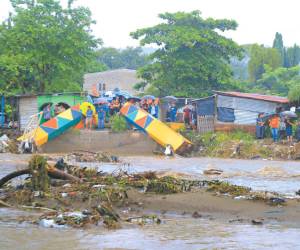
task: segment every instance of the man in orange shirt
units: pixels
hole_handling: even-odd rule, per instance
[[[280,120],[278,114],[276,114],[270,118],[269,123],[269,127],[270,125],[272,135],[274,142],[277,142],[278,140],[278,132]]]

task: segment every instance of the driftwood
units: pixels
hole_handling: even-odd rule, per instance
[[[11,173],[0,179],[0,188],[7,182],[12,179],[19,176],[27,174],[31,174],[29,173],[31,172],[29,168],[28,169],[18,170]]]
[[[54,167],[48,167],[48,173],[49,177],[59,179],[65,180],[69,180],[73,182],[82,182],[82,180],[81,179],[77,177],[60,170]]]
[[[83,181],[81,179],[77,177],[64,172],[54,167],[50,166],[48,166],[48,175],[50,178],[54,178],[58,179],[67,180],[74,182],[79,182]],[[31,171],[28,167],[27,169],[19,170],[13,172],[0,179],[0,188],[6,183],[10,180],[16,177],[21,176],[27,174],[31,174]]]
[[[0,200],[0,207],[11,207],[11,205],[7,203],[2,200]]]

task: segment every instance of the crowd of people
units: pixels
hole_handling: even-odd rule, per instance
[[[264,113],[260,113],[258,116],[256,126],[256,135],[257,139],[263,139],[265,138],[267,134],[267,130],[269,129],[274,142],[277,142],[286,138],[289,143],[293,143],[293,133],[295,136],[297,141],[300,141],[300,121],[297,122],[296,117],[292,117],[281,115],[278,113],[273,114],[268,117],[266,117]]]
[[[118,96],[113,98],[110,102],[105,102],[94,104],[96,113],[98,118],[98,122],[97,127],[100,130],[105,128],[105,123],[109,122],[111,117],[119,113],[124,104],[128,102],[144,110],[150,114],[154,117],[158,119],[161,117],[160,102],[159,98],[142,99],[136,98],[130,98],[126,99],[122,96]],[[187,105],[179,109],[177,108],[175,100],[168,103],[168,106],[166,116],[166,122],[183,122],[187,128],[191,128],[196,129],[197,125],[197,119],[196,106],[195,104]],[[89,129],[93,128],[92,127],[94,114],[92,107],[89,107],[86,113],[85,122],[85,127]]]
[[[160,110],[159,105],[159,100],[158,98],[154,99],[143,99],[141,100],[137,98],[128,98],[127,100],[122,96],[118,96],[113,98],[110,102],[104,102],[95,104],[97,117],[98,117],[98,121],[97,128],[101,130],[105,128],[105,123],[110,121],[110,118],[116,114],[118,114],[125,103],[128,102],[141,108],[152,115],[153,117],[158,118]],[[86,111],[85,124],[86,128],[90,129],[92,128],[93,118],[94,112],[93,114],[92,108],[93,107],[89,106],[87,112]]]
[[[171,103],[168,108],[167,112],[167,116],[166,121],[169,122],[184,122],[186,128],[192,128],[195,130],[197,127],[197,114],[196,105],[197,104],[193,103],[190,105],[185,105],[182,109],[182,118],[180,118],[178,114],[178,110],[176,106],[176,103]]]

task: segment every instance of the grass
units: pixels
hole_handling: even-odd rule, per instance
[[[209,132],[201,135],[192,131],[181,131],[185,136],[192,141],[194,145],[198,148],[201,156],[220,157],[227,158],[231,157],[240,158],[250,158],[258,156],[266,158],[272,155],[272,151],[268,148],[264,147],[257,142],[252,134],[245,132],[241,130],[236,130],[232,132]]]

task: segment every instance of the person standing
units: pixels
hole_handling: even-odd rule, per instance
[[[100,129],[104,129],[105,127],[105,120],[106,112],[103,105],[98,105],[97,107],[98,123],[98,127],[99,131]]]
[[[172,103],[169,109],[169,112],[170,122],[176,122],[177,112],[177,108],[175,104],[176,103]]]
[[[43,117],[45,121],[47,121],[51,119],[51,106],[49,103],[43,110]]]
[[[195,102],[191,105],[193,106],[192,109],[191,114],[191,118],[193,130],[197,130],[197,117],[198,119],[197,114],[197,104]]]
[[[191,112],[192,114],[191,110],[188,105],[186,105],[183,110],[183,117],[184,123],[186,127],[190,127],[191,119]]]
[[[297,142],[300,142],[300,120],[298,120],[297,125],[296,132],[295,136],[296,134],[296,138]]]
[[[276,114],[275,115],[271,117],[269,121],[269,125],[271,129],[272,137],[274,142],[278,142],[278,135],[279,125],[280,121],[279,116],[280,115]]]
[[[86,112],[86,128],[91,130],[92,129],[93,117],[93,112],[90,105],[89,107],[88,105],[88,108]]]
[[[256,121],[256,138],[258,139],[262,139],[264,138],[265,130],[265,123],[263,119],[263,113],[260,113],[258,116],[258,117]]]
[[[286,124],[285,117],[280,116],[279,119],[279,130],[278,134],[279,132],[278,138],[279,136],[279,140],[283,140],[286,136]]]
[[[285,119],[286,131],[287,141],[291,143],[293,142],[292,130],[292,126],[294,125],[287,116]]]
[[[150,108],[149,107],[149,112],[153,117],[158,118],[159,112],[159,107],[157,102],[152,102]]]

